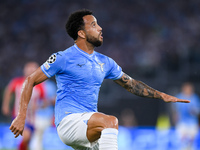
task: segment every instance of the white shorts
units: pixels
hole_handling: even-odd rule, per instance
[[[189,124],[179,123],[176,127],[176,129],[178,133],[178,136],[179,134],[180,138],[182,137],[186,137],[192,139],[194,139],[198,133],[198,128],[199,130],[198,124]]]
[[[87,123],[90,118],[95,112],[90,112],[88,113],[77,113],[71,114],[62,119],[62,120],[57,128],[57,131],[59,136],[63,143],[72,147],[72,148],[79,149],[99,149],[93,147],[98,147],[98,141],[94,142],[91,143],[87,138]]]

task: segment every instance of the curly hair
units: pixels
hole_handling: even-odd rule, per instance
[[[69,36],[73,38],[75,41],[78,37],[78,31],[84,29],[84,22],[83,17],[87,15],[92,15],[92,11],[85,9],[81,10],[80,10],[73,12],[75,13],[70,14],[70,15],[67,22],[65,28],[66,26],[66,30]]]

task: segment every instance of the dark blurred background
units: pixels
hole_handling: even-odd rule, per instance
[[[103,29],[104,42],[102,46],[95,50],[112,58],[122,67],[124,72],[136,79],[144,82],[154,88],[172,95],[176,95],[179,91],[181,84],[186,81],[190,81],[194,83],[197,94],[200,94],[200,24],[200,0],[150,0],[86,0],[33,0],[1,0],[0,3],[0,104],[1,105],[4,88],[12,78],[18,76],[22,75],[22,70],[26,62],[32,60],[37,61],[40,65],[45,62],[52,53],[62,50],[64,50],[73,44],[73,40],[68,36],[65,30],[65,24],[70,13],[78,9],[86,8],[92,10],[100,25]],[[100,91],[99,104],[99,111],[120,117],[122,111],[128,108],[133,110],[138,125],[143,126],[155,126],[159,114],[164,113],[171,116],[170,105],[159,100],[143,98],[132,95],[112,81],[105,80]],[[0,121],[10,123],[11,119],[4,116],[0,112]]]

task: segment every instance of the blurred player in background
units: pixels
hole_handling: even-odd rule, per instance
[[[54,108],[56,96],[56,86],[55,82],[49,79],[44,82],[43,83],[44,88],[45,92],[45,101],[39,101],[38,108],[36,111],[35,124],[35,131],[32,140],[31,145],[31,149],[36,150],[43,150],[43,136],[46,129],[51,126],[54,126]]]
[[[178,98],[185,99],[189,99],[191,102],[189,104],[179,103],[175,103],[174,105],[175,115],[175,119],[176,129],[179,136],[181,140],[181,145],[183,149],[188,149],[192,150],[194,145],[193,146],[194,140],[195,138],[198,133],[199,126],[198,125],[198,117],[200,110],[200,100],[197,94],[195,94],[193,83],[187,82],[182,85],[181,91],[177,96]]]
[[[134,111],[130,108],[124,108],[121,112],[119,118],[119,122],[120,134],[118,136],[118,148],[121,150],[133,150],[133,143],[132,138],[133,140],[132,133],[130,131],[130,129],[136,128],[138,125],[136,117]]]
[[[55,75],[58,89],[55,106],[55,123],[59,137],[66,144],[78,150],[90,149],[111,150],[117,150],[118,148],[117,140],[118,130],[118,119],[114,116],[104,114],[97,111],[98,96],[101,85],[104,79],[111,79],[132,93],[139,96],[164,100],[166,102],[190,102],[187,100],[179,99],[164,93],[158,91],[148,86],[142,82],[134,79],[124,73],[119,65],[112,59],[93,50],[96,47],[101,46],[103,42],[102,29],[98,24],[96,19],[89,10],[80,10],[71,14],[67,22],[66,27],[68,34],[74,39],[75,44],[64,51],[61,51],[53,54],[45,63],[26,79],[20,101],[20,107],[18,115],[12,123],[10,129],[16,137],[23,133],[24,124],[26,116],[25,113],[27,110],[26,105],[28,105],[33,87],[38,84]]]
[[[29,62],[25,64],[23,72],[24,74],[25,75],[21,77],[17,77],[11,80],[9,84],[7,86],[4,93],[3,99],[2,110],[3,114],[7,116],[11,115],[10,107],[10,103],[12,95],[13,93],[15,97],[14,107],[12,113],[12,117],[14,118],[17,116],[19,109],[20,98],[22,89],[26,87],[23,86],[23,84],[26,78],[38,68],[38,64],[35,62]],[[27,150],[29,146],[29,143],[31,139],[32,134],[34,130],[35,116],[35,112],[37,108],[37,102],[44,99],[44,89],[42,85],[43,84],[39,84],[33,88],[32,94],[31,101],[27,107],[28,107],[28,110],[26,114],[26,120],[23,134],[23,138],[18,148],[20,150]]]

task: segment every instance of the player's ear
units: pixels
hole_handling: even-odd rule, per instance
[[[85,39],[85,34],[84,30],[79,30],[78,32],[78,36]]]

